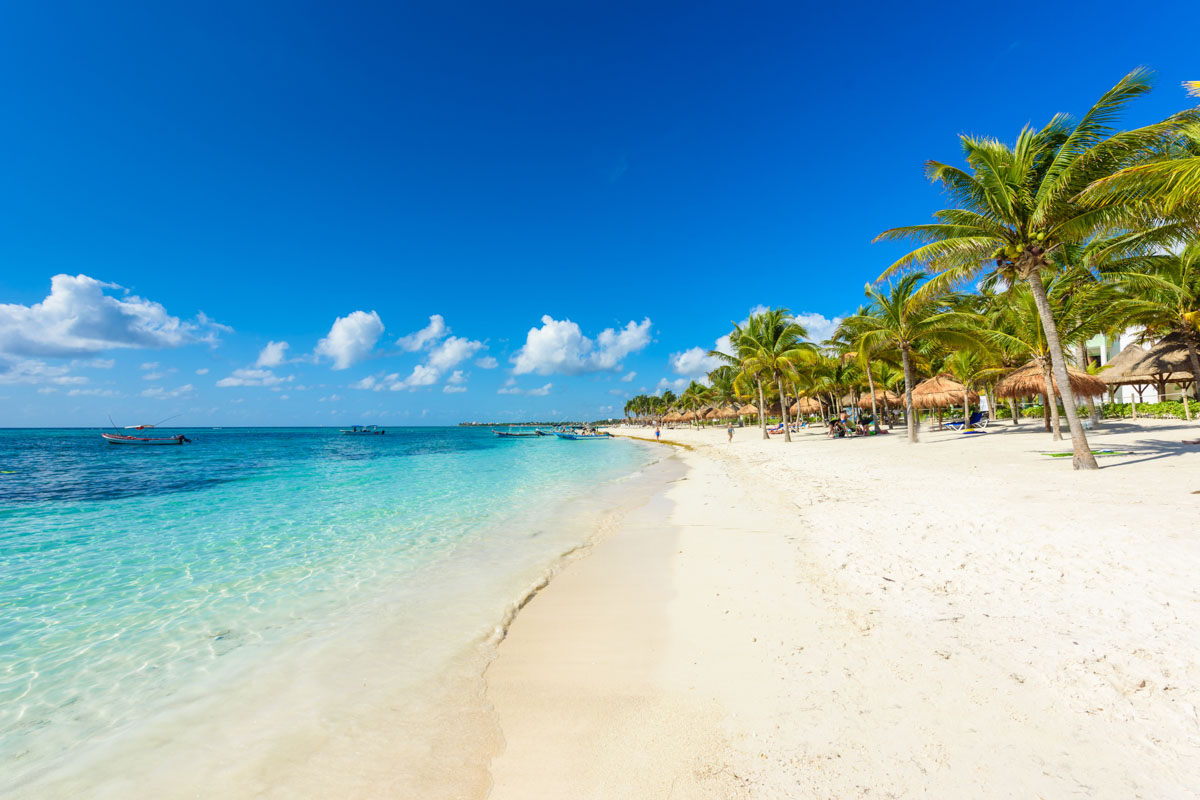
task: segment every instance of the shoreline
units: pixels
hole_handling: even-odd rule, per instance
[[[432,573],[412,575],[383,595],[372,595],[313,627],[298,628],[279,645],[235,647],[216,664],[216,671],[160,700],[155,708],[133,724],[74,746],[68,758],[42,765],[13,788],[15,797],[182,797],[200,794],[228,797],[331,796],[349,791],[358,797],[395,797],[399,791],[426,798],[459,798],[485,793],[490,782],[486,764],[499,743],[492,713],[483,695],[483,673],[518,612],[561,570],[582,556],[616,524],[629,495],[640,496],[655,490],[661,456],[648,452],[636,469],[560,498],[525,513],[501,515],[485,547],[439,563]],[[491,597],[500,601],[485,607],[477,603]],[[428,639],[433,624],[444,632]],[[439,607],[423,601],[441,598]]]
[[[662,431],[688,472],[659,498],[672,507],[642,514],[561,572],[517,617],[484,678],[506,746],[491,764],[494,800],[535,796],[701,797],[1008,796],[1174,797],[1200,784],[1200,671],[1191,655],[1200,649],[1200,598],[1191,586],[1200,564],[1200,534],[1193,533],[1200,498],[1200,451],[1179,449],[1195,428],[1181,423],[1117,424],[1094,432],[1095,444],[1128,454],[1104,459],[1100,473],[1080,474],[1041,454],[1063,448],[1028,424],[972,437],[926,430],[921,444],[909,447],[901,435],[839,441],[802,432],[792,444],[761,440],[758,428],[737,428],[731,446],[723,429]]]

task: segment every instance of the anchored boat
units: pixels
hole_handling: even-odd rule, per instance
[[[376,425],[364,426],[355,425],[350,429],[343,429],[339,432],[344,435],[382,435],[386,434],[386,430],[380,429]]]
[[[101,436],[110,444],[141,445],[181,445],[192,441],[181,434],[169,437],[140,437],[128,435],[108,433],[102,433]]]
[[[541,431],[535,431],[531,432],[523,431],[513,431],[511,428],[507,431],[499,431],[491,428],[491,431],[495,436],[503,438],[535,438],[544,435]]]
[[[179,445],[192,442],[182,434],[166,437],[154,437],[138,436],[119,433],[105,433],[101,434],[102,438],[110,444],[139,445]],[[181,415],[175,415],[157,423],[149,425],[126,426],[125,430],[143,431],[153,429],[166,422]],[[112,427],[116,429],[115,422]],[[112,424],[111,415],[109,419]]]

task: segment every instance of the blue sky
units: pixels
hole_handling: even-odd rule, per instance
[[[697,355],[757,305],[783,305],[805,315],[816,333],[861,302],[863,289],[898,251],[870,241],[882,228],[925,220],[942,198],[921,176],[924,159],[956,160],[958,133],[987,133],[1011,140],[1025,122],[1043,123],[1057,111],[1080,113],[1127,71],[1143,63],[1159,71],[1155,94],[1136,105],[1126,124],[1150,122],[1188,104],[1179,82],[1197,78],[1193,36],[1200,13],[1192,3],[1165,4],[1142,16],[1114,4],[896,5],[692,2],[682,3],[117,3],[8,4],[0,12],[0,81],[5,111],[0,136],[0,426],[133,423],[180,413],[183,424],[454,423],[464,419],[593,418],[621,409],[627,396],[689,377],[705,366]]]

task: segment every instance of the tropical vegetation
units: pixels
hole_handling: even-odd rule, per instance
[[[886,229],[875,240],[912,243],[865,288],[865,304],[843,320],[827,341],[815,342],[786,308],[768,308],[731,327],[727,351],[709,351],[716,368],[675,396],[668,392],[631,398],[625,416],[657,424],[685,419],[695,425],[752,411],[767,438],[767,417],[780,419],[784,441],[789,441],[792,412],[827,420],[854,404],[870,413],[876,433],[901,410],[909,442],[918,442],[921,416],[913,395],[921,379],[942,376],[967,421],[973,392],[987,397],[994,417],[1020,418],[1015,398],[1001,411],[994,392],[999,380],[1020,368],[1040,374],[1038,412],[1052,436],[1061,437],[1060,414],[1071,434],[1075,469],[1096,468],[1083,422],[1120,413],[1121,405],[1075,398],[1071,374],[1097,370],[1088,360],[1084,344],[1097,334],[1109,338],[1132,328],[1152,342],[1169,335],[1186,344],[1191,375],[1200,376],[1200,107],[1189,108],[1153,124],[1120,131],[1116,122],[1129,103],[1150,91],[1150,71],[1138,68],[1120,80],[1077,120],[1060,113],[1041,128],[1024,127],[1010,143],[988,136],[961,136],[962,162],[927,161],[926,175],[945,190],[948,202],[930,221]],[[1185,85],[1190,93],[1200,97],[1200,82]]]

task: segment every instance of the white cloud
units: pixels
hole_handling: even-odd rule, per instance
[[[276,367],[284,363],[286,356],[286,351],[289,346],[286,341],[276,342],[272,340],[265,346],[261,350],[255,363],[255,367]]]
[[[411,390],[418,387],[431,385],[437,382],[440,376],[440,370],[418,363],[413,369],[412,373],[403,380],[392,383],[388,388],[392,391],[397,391],[405,389]]]
[[[194,391],[194,387],[189,383],[171,390],[168,390],[162,387],[152,387],[141,392],[142,397],[157,399],[166,399],[180,397],[189,394]]]
[[[432,349],[427,363],[431,368],[441,371],[448,370],[470,357],[484,347],[482,342],[469,340],[461,337],[451,336]]]
[[[685,377],[674,380],[669,380],[665,378],[660,379],[655,389],[655,394],[660,394],[668,388],[677,394],[685,389],[691,380]]]
[[[571,375],[617,368],[626,356],[649,345],[651,321],[646,317],[641,324],[631,321],[621,330],[606,329],[597,336],[595,342],[583,335],[578,325],[570,320],[556,320],[547,314],[541,318],[542,327],[529,329],[525,344],[512,356],[515,374],[535,373],[545,375],[556,373]]]
[[[195,321],[187,322],[169,314],[161,304],[125,292],[120,298],[105,291],[123,289],[119,285],[100,281],[82,274],[74,276],[59,274],[52,277],[50,294],[42,301],[29,306],[14,304],[0,304],[0,352],[22,356],[65,357],[83,355],[116,348],[168,348],[200,341],[216,341],[215,331],[224,328],[199,314]]]
[[[165,377],[165,373],[159,372],[147,372],[142,375],[142,379],[147,380],[158,380]]]
[[[669,363],[675,374],[695,379],[703,377],[724,363],[719,359],[708,355],[708,349],[697,346],[681,352],[670,354]],[[718,352],[730,354],[732,350],[731,337],[727,334],[717,339],[712,349]],[[757,307],[751,313],[756,313],[765,307]]]
[[[810,342],[820,342],[829,338],[844,319],[843,317],[836,317],[829,319],[818,313],[812,312],[807,312],[795,315],[794,320],[808,331]]]
[[[467,386],[455,385],[448,384],[443,387],[443,393],[456,393],[467,392]]]
[[[547,383],[541,387],[524,390],[515,385],[515,381],[511,380],[497,390],[498,394],[522,395],[537,396],[545,396],[549,394],[553,384]]]
[[[333,394],[328,396],[322,397],[318,399],[318,402],[336,402],[340,400],[340,396],[336,394]]]
[[[144,362],[140,365],[139,369],[144,371],[157,369],[161,364],[156,361],[154,362]]]
[[[462,370],[455,370],[449,377],[446,384],[443,388],[443,393],[456,393],[467,391],[466,382],[466,376]]]
[[[493,356],[486,356],[475,361],[476,366],[483,369],[493,369],[498,366],[498,362]]]
[[[218,340],[217,333],[234,333],[234,328],[228,325],[217,322],[208,317],[203,311],[199,311],[196,317],[198,325],[206,331],[199,336],[199,340],[211,344],[215,344]]]
[[[707,355],[707,350],[700,347],[694,347],[682,352],[672,354],[669,358],[669,362],[672,369],[676,374],[693,378],[697,378],[706,374],[721,364],[720,360]]]
[[[112,369],[115,365],[115,359],[95,358],[89,359],[73,359],[70,363],[70,367],[81,367],[99,369]]]
[[[33,359],[16,359],[12,360],[0,359],[0,384],[61,385],[75,385],[87,383],[87,377],[69,375],[69,366],[50,365],[42,361]]]
[[[270,387],[294,380],[294,376],[283,377],[275,375],[273,371],[253,368],[242,368],[234,370],[231,375],[217,381],[216,387],[264,386]]]
[[[621,377],[621,382],[630,382],[635,379],[637,374],[635,371],[632,371]]]
[[[205,367],[206,368],[199,368],[195,370],[195,374],[201,376],[206,375],[210,372],[209,368]]]
[[[91,388],[93,389],[72,389],[67,392],[68,396],[97,396],[114,398],[124,396],[115,390],[107,389]]]
[[[461,370],[456,370],[447,380],[448,383],[453,384],[460,384],[465,383],[465,373]]]
[[[333,369],[338,370],[345,369],[366,357],[370,352],[384,331],[384,325],[375,310],[369,313],[358,310],[344,317],[338,317],[333,324],[328,335],[319,341],[314,352],[316,356],[330,358],[333,362]]]
[[[379,391],[388,390],[393,391],[412,390],[422,387],[432,385],[437,382],[441,375],[440,371],[422,364],[417,364],[406,378],[401,379],[399,373],[380,374],[367,376],[355,382],[349,384],[349,388],[362,390]]]
[[[440,339],[450,332],[441,315],[436,314],[430,316],[428,325],[423,329],[399,338],[396,344],[408,352],[416,352],[430,343]]]

